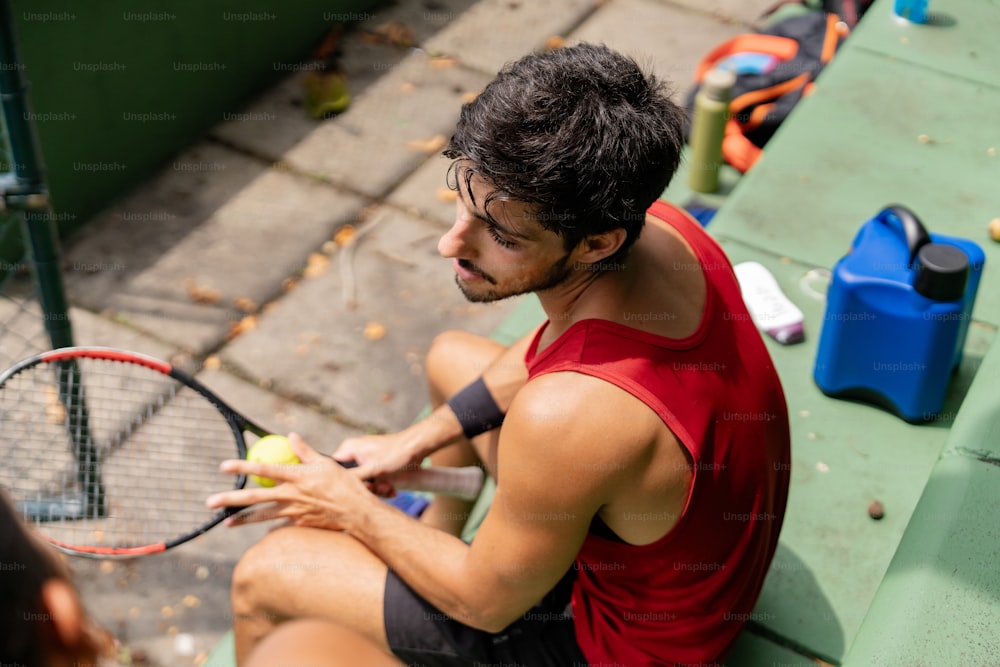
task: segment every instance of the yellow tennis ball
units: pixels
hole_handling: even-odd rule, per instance
[[[297,464],[302,463],[292,449],[289,439],[280,435],[266,435],[259,440],[247,451],[247,461],[269,464]],[[251,479],[261,487],[273,487],[277,483],[273,479],[251,475]]]

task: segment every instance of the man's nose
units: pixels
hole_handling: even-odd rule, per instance
[[[471,242],[472,225],[469,218],[458,213],[452,226],[440,239],[438,245],[439,254],[446,258],[472,259]]]

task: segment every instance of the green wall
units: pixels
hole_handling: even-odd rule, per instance
[[[289,73],[291,66],[307,57],[333,24],[361,19],[377,0],[171,0],[154,4],[130,0],[23,0],[13,2],[23,72],[30,82],[34,122],[40,138],[58,229],[65,233],[150,176],[152,172],[257,93]]]

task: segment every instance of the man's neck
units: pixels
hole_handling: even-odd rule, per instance
[[[560,334],[576,322],[585,319],[606,317],[608,309],[614,301],[618,300],[629,284],[632,274],[628,261],[613,269],[601,271],[586,267],[577,267],[564,282],[556,287],[536,293],[549,321],[549,331],[556,335]]]

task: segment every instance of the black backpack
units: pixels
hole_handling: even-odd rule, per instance
[[[689,95],[686,105],[689,121],[693,118],[694,99],[704,75],[715,66],[731,67],[738,74],[731,94],[730,111],[723,143],[723,159],[741,172],[749,170],[759,157],[763,147],[802,97],[813,91],[815,78],[832,58],[859,18],[871,3],[857,0],[825,0],[823,11],[814,11],[778,21],[759,32],[739,35],[719,44],[701,60],[695,74],[696,86]],[[787,4],[803,4],[788,0],[774,6],[767,15]]]

